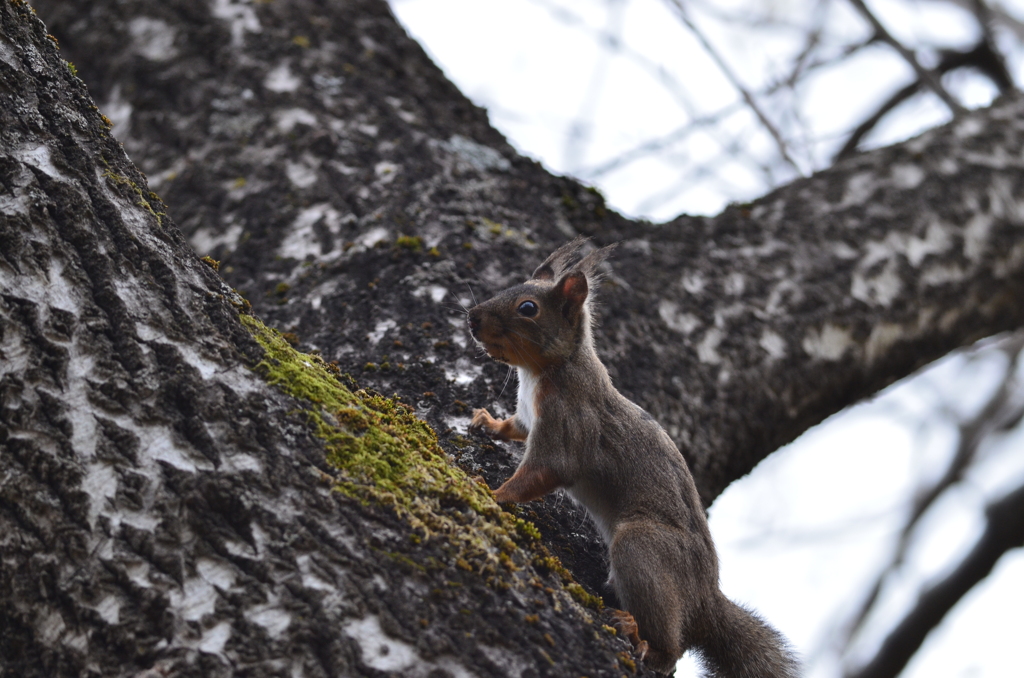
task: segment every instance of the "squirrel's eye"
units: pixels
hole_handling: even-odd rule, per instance
[[[528,300],[522,302],[518,307],[518,312],[523,316],[528,317],[534,317],[537,313],[539,309],[537,304],[533,301]]]

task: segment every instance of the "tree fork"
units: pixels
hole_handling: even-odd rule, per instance
[[[858,156],[712,218],[680,217],[664,225],[625,219],[605,207],[600,195],[518,156],[399,26],[384,0],[292,1],[248,5],[244,19],[215,16],[204,2],[137,0],[128,12],[113,0],[89,0],[80,6],[39,0],[39,9],[101,99],[131,113],[124,123],[126,148],[164,193],[197,251],[223,260],[225,279],[248,295],[259,313],[379,391],[402,393],[434,425],[451,453],[479,466],[492,485],[511,469],[495,472],[479,458],[493,454],[482,440],[454,444],[467,414],[457,402],[485,403],[497,399],[505,373],[485,364],[483,378],[465,384],[475,368],[454,300],[472,291],[482,298],[526,276],[544,254],[580,232],[603,244],[622,240],[603,299],[599,349],[618,387],[666,426],[689,460],[705,504],[771,452],[819,421],[969,341],[1022,325],[1024,270],[1021,99],[1009,98],[911,141]],[[166,51],[155,54],[139,37],[141,27],[158,25],[172,38]],[[418,374],[363,368],[383,364],[417,366]],[[447,385],[438,364],[464,377]]]

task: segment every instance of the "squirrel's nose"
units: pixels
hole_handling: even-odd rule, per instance
[[[468,320],[471,334],[474,338],[478,338],[478,334],[481,324],[481,319],[479,314],[474,312],[470,312]]]

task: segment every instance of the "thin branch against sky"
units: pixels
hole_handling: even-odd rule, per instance
[[[908,552],[924,516],[950,488],[962,481],[976,458],[981,447],[995,433],[1003,432],[1018,425],[1024,412],[1024,392],[1017,376],[1018,368],[1024,349],[1024,332],[1017,332],[986,348],[1005,354],[1007,358],[1005,370],[996,387],[982,407],[972,416],[956,420],[957,434],[956,449],[943,473],[934,482],[918,487],[899,535],[891,558],[886,566],[879,572],[856,611],[849,618],[837,640],[840,645],[849,647],[877,605],[887,579],[905,563]],[[955,420],[955,415],[946,407],[945,416]]]
[[[893,47],[900,55],[913,69],[921,82],[934,92],[949,108],[954,115],[959,116],[966,112],[962,105],[945,89],[938,77],[932,70],[924,68],[913,53],[892,35],[862,0],[849,0],[872,26],[878,38]]]
[[[619,157],[600,161],[597,165],[588,166],[583,161],[587,150],[593,150],[594,144],[587,144],[588,148],[583,148],[581,131],[590,129],[591,119],[585,123],[578,118],[569,124],[569,134],[574,140],[572,151],[564,153],[566,170],[586,181],[596,181],[603,175],[636,160],[662,153],[698,129],[702,129],[722,147],[728,144],[730,136],[715,123],[737,110],[737,104],[727,105],[716,113],[706,114],[694,100],[694,96],[666,64],[652,59],[623,40],[621,32],[621,18],[618,24],[609,23],[607,28],[593,28],[582,17],[552,0],[528,0],[533,4],[545,8],[555,20],[573,29],[591,36],[602,51],[599,65],[602,75],[608,67],[609,58],[613,53],[638,67],[662,87],[685,113],[686,120],[678,129],[667,135],[639,144],[635,149],[622,153]],[[737,150],[738,155],[753,166],[762,163],[744,147]],[[596,98],[589,95],[583,98],[590,106],[581,106],[581,111],[591,112]],[[664,201],[648,197],[643,203],[656,206]],[[620,16],[627,3],[622,1],[615,13]],[[596,68],[591,80],[598,77]]]
[[[577,63],[585,53],[589,65],[566,79],[568,86],[544,85],[549,90],[573,91],[574,102],[558,109],[554,98],[533,113],[520,106],[526,97],[509,98],[507,83],[484,77],[465,89],[491,110],[496,124],[535,130],[522,150],[547,161],[554,171],[573,174],[601,189],[616,209],[657,219],[670,218],[681,211],[711,214],[730,201],[750,199],[792,178],[797,167],[802,175],[825,168],[856,130],[856,149],[899,140],[944,120],[928,98],[907,94],[885,111],[878,107],[917,73],[896,51],[884,45],[850,0],[813,0],[776,4],[715,3],[710,0],[617,0],[626,30],[606,20],[607,0],[522,0],[536,18],[543,12],[577,36],[564,41],[546,38],[542,45],[520,40],[520,65],[563,52]],[[670,166],[680,158],[689,163],[719,162],[730,146],[737,152],[733,159],[750,170],[723,184],[710,172],[698,173],[705,181],[673,196],[671,176],[696,175]],[[1002,50],[1013,57],[1011,71],[1020,71],[1024,48],[1005,51],[1015,35],[1014,15],[1001,3],[989,3],[984,17],[990,33],[997,36]],[[904,20],[962,7],[976,18],[980,0],[892,0]],[[943,54],[942,34],[924,30],[919,40],[900,38],[911,53],[924,49]],[[617,102],[610,93],[625,85],[639,91],[640,80],[659,93],[646,108],[635,95]],[[946,83],[947,94],[961,96],[965,83],[979,91],[969,67],[959,69],[957,82]],[[517,51],[516,42],[502,37],[501,26],[492,26],[501,42],[491,42],[506,61]],[[729,143],[748,125],[764,134],[739,147]],[[641,23],[656,16],[662,25],[646,40]],[[729,97],[739,100],[750,116],[737,116]],[[395,0],[397,7],[416,6],[423,0]],[[547,70],[568,76],[565,65]],[[678,23],[678,39],[670,37],[672,23]],[[701,150],[680,155],[683,145]],[[467,31],[450,43],[466,43]],[[601,74],[594,69],[594,58],[602,60]],[[696,34],[679,17],[681,8]],[[830,102],[836,114],[823,115]],[[877,69],[874,77],[863,76],[869,68]],[[877,118],[856,129],[875,112]],[[555,156],[544,148],[557,144]],[[590,49],[578,48],[589,39]]]
[[[588,86],[580,102],[578,110],[566,133],[563,162],[568,171],[574,172],[582,163],[592,131],[595,110],[606,82],[610,58],[621,43],[621,34],[623,26],[623,12],[626,0],[604,0],[606,16],[606,27],[603,32],[606,46],[598,51],[598,57],[592,65]]]
[[[692,20],[684,4],[679,0],[667,0],[668,3],[676,9],[678,17],[702,45],[707,53],[713,60],[726,78],[740,94],[777,145],[780,155],[800,176],[804,175],[804,171],[791,156],[786,143],[780,131],[763,110],[752,93],[740,80],[717,49],[713,46],[708,38]]]

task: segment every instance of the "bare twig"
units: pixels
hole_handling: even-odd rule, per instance
[[[801,177],[805,173],[793,159],[781,134],[777,128],[763,111],[752,94],[741,82],[722,57],[699,28],[694,24],[681,0],[666,0],[675,8],[680,19],[694,35],[725,76],[732,86],[740,93],[744,100],[774,140],[782,157]]]
[[[959,424],[958,446],[949,465],[942,476],[929,487],[919,491],[899,537],[895,551],[888,566],[877,576],[862,604],[845,628],[843,645],[848,645],[853,636],[859,631],[877,601],[886,580],[904,561],[914,532],[924,515],[945,491],[963,478],[964,473],[976,456],[981,444],[993,433],[1006,430],[1016,425],[1024,414],[1024,400],[1021,396],[1021,385],[1015,377],[1024,344],[1024,332],[1020,332],[1005,339],[998,348],[1010,358],[1001,381],[984,406],[971,418]]]
[[[608,74],[608,61],[612,51],[617,49],[621,43],[623,0],[606,0],[607,10],[605,43],[609,49],[600,49],[598,58],[593,64],[591,77],[579,107],[579,112],[571,124],[564,144],[564,162],[570,172],[575,172],[579,167],[593,124],[593,114]]]
[[[680,81],[660,63],[651,59],[644,54],[632,48],[622,39],[619,32],[607,29],[592,28],[585,19],[560,5],[549,0],[529,0],[535,4],[545,8],[557,21],[589,35],[600,45],[633,63],[657,81],[669,93],[690,119],[689,123],[660,139],[679,137],[668,143],[646,142],[640,146],[646,152],[635,153],[629,151],[611,160],[604,162],[595,169],[573,168],[573,174],[592,181],[609,172],[636,159],[659,152],[690,134],[689,125],[695,125],[703,129],[723,148],[728,142],[727,135],[712,124],[735,111],[737,106],[728,106],[710,115],[703,115],[695,104],[691,95]],[[756,165],[758,160],[744,147],[737,153],[748,162]]]
[[[701,12],[722,22],[728,24],[760,29],[765,27],[801,30],[803,25],[796,22],[779,19],[769,11],[758,11],[758,3],[742,6],[740,10],[723,9],[720,2],[712,0],[688,0],[688,4],[694,7],[699,7]],[[767,7],[759,9],[766,9],[771,7],[771,3],[764,3]]]
[[[661,83],[687,113],[693,117],[697,116],[689,96],[682,84],[657,62],[631,47],[623,41],[618,33],[603,29],[591,28],[582,17],[549,0],[529,0],[544,8],[557,20],[582,32],[589,34],[600,45],[613,48],[615,52],[631,61]]]
[[[1004,93],[1013,88],[1013,80],[1000,54],[994,50],[990,42],[983,40],[971,50],[966,52],[947,50],[942,52],[940,62],[933,71],[941,75],[962,68],[975,68],[986,76]],[[875,113],[863,122],[853,131],[841,150],[835,156],[834,163],[853,155],[863,137],[875,127],[881,119],[899,105],[921,90],[922,82],[917,80],[894,93]]]
[[[815,9],[815,23],[813,28],[807,32],[806,39],[803,47],[794,60],[790,76],[783,81],[785,85],[791,88],[796,84],[813,54],[820,44],[823,32],[822,19],[823,14],[821,10],[823,2],[819,1]]]
[[[943,100],[955,116],[963,115],[967,110],[953,98],[943,86],[939,78],[934,72],[923,67],[918,61],[914,54],[893,37],[869,9],[862,0],[849,0],[872,26],[878,38],[893,47],[913,69],[921,81]]]
[[[744,103],[732,103],[712,113],[695,117],[685,124],[666,134],[641,143],[593,167],[579,171],[579,176],[590,180],[594,180],[640,159],[658,154],[673,145],[680,142],[699,129],[713,129],[716,124],[741,108]],[[798,77],[802,77],[818,69],[828,67],[847,58],[867,46],[871,42],[863,42],[847,46],[837,55],[824,59],[817,59],[805,65]],[[792,88],[795,82],[791,73],[786,78],[772,82],[759,93],[762,96],[769,96],[784,88]]]
[[[951,574],[921,594],[916,604],[884,641],[880,650],[867,665],[856,671],[847,674],[847,678],[895,678],[918,650],[929,632],[938,625],[953,606],[975,585],[987,577],[1001,556],[1008,551],[1024,545],[1024,485],[1001,499],[988,505],[986,509],[987,524],[984,533],[971,551]]]
[[[723,118],[739,109],[740,104],[734,104],[709,115],[695,119],[665,135],[645,142],[599,165],[581,172],[581,176],[592,179],[605,175],[641,158],[658,153],[671,146],[683,140],[691,134],[701,129],[713,126]]]
[[[1014,88],[1013,78],[1007,65],[1005,56],[997,49],[996,44],[995,26],[997,22],[996,15],[984,0],[972,0],[974,11],[982,31],[982,38],[974,51],[979,53],[975,66],[991,78],[998,87],[1004,93]]]

